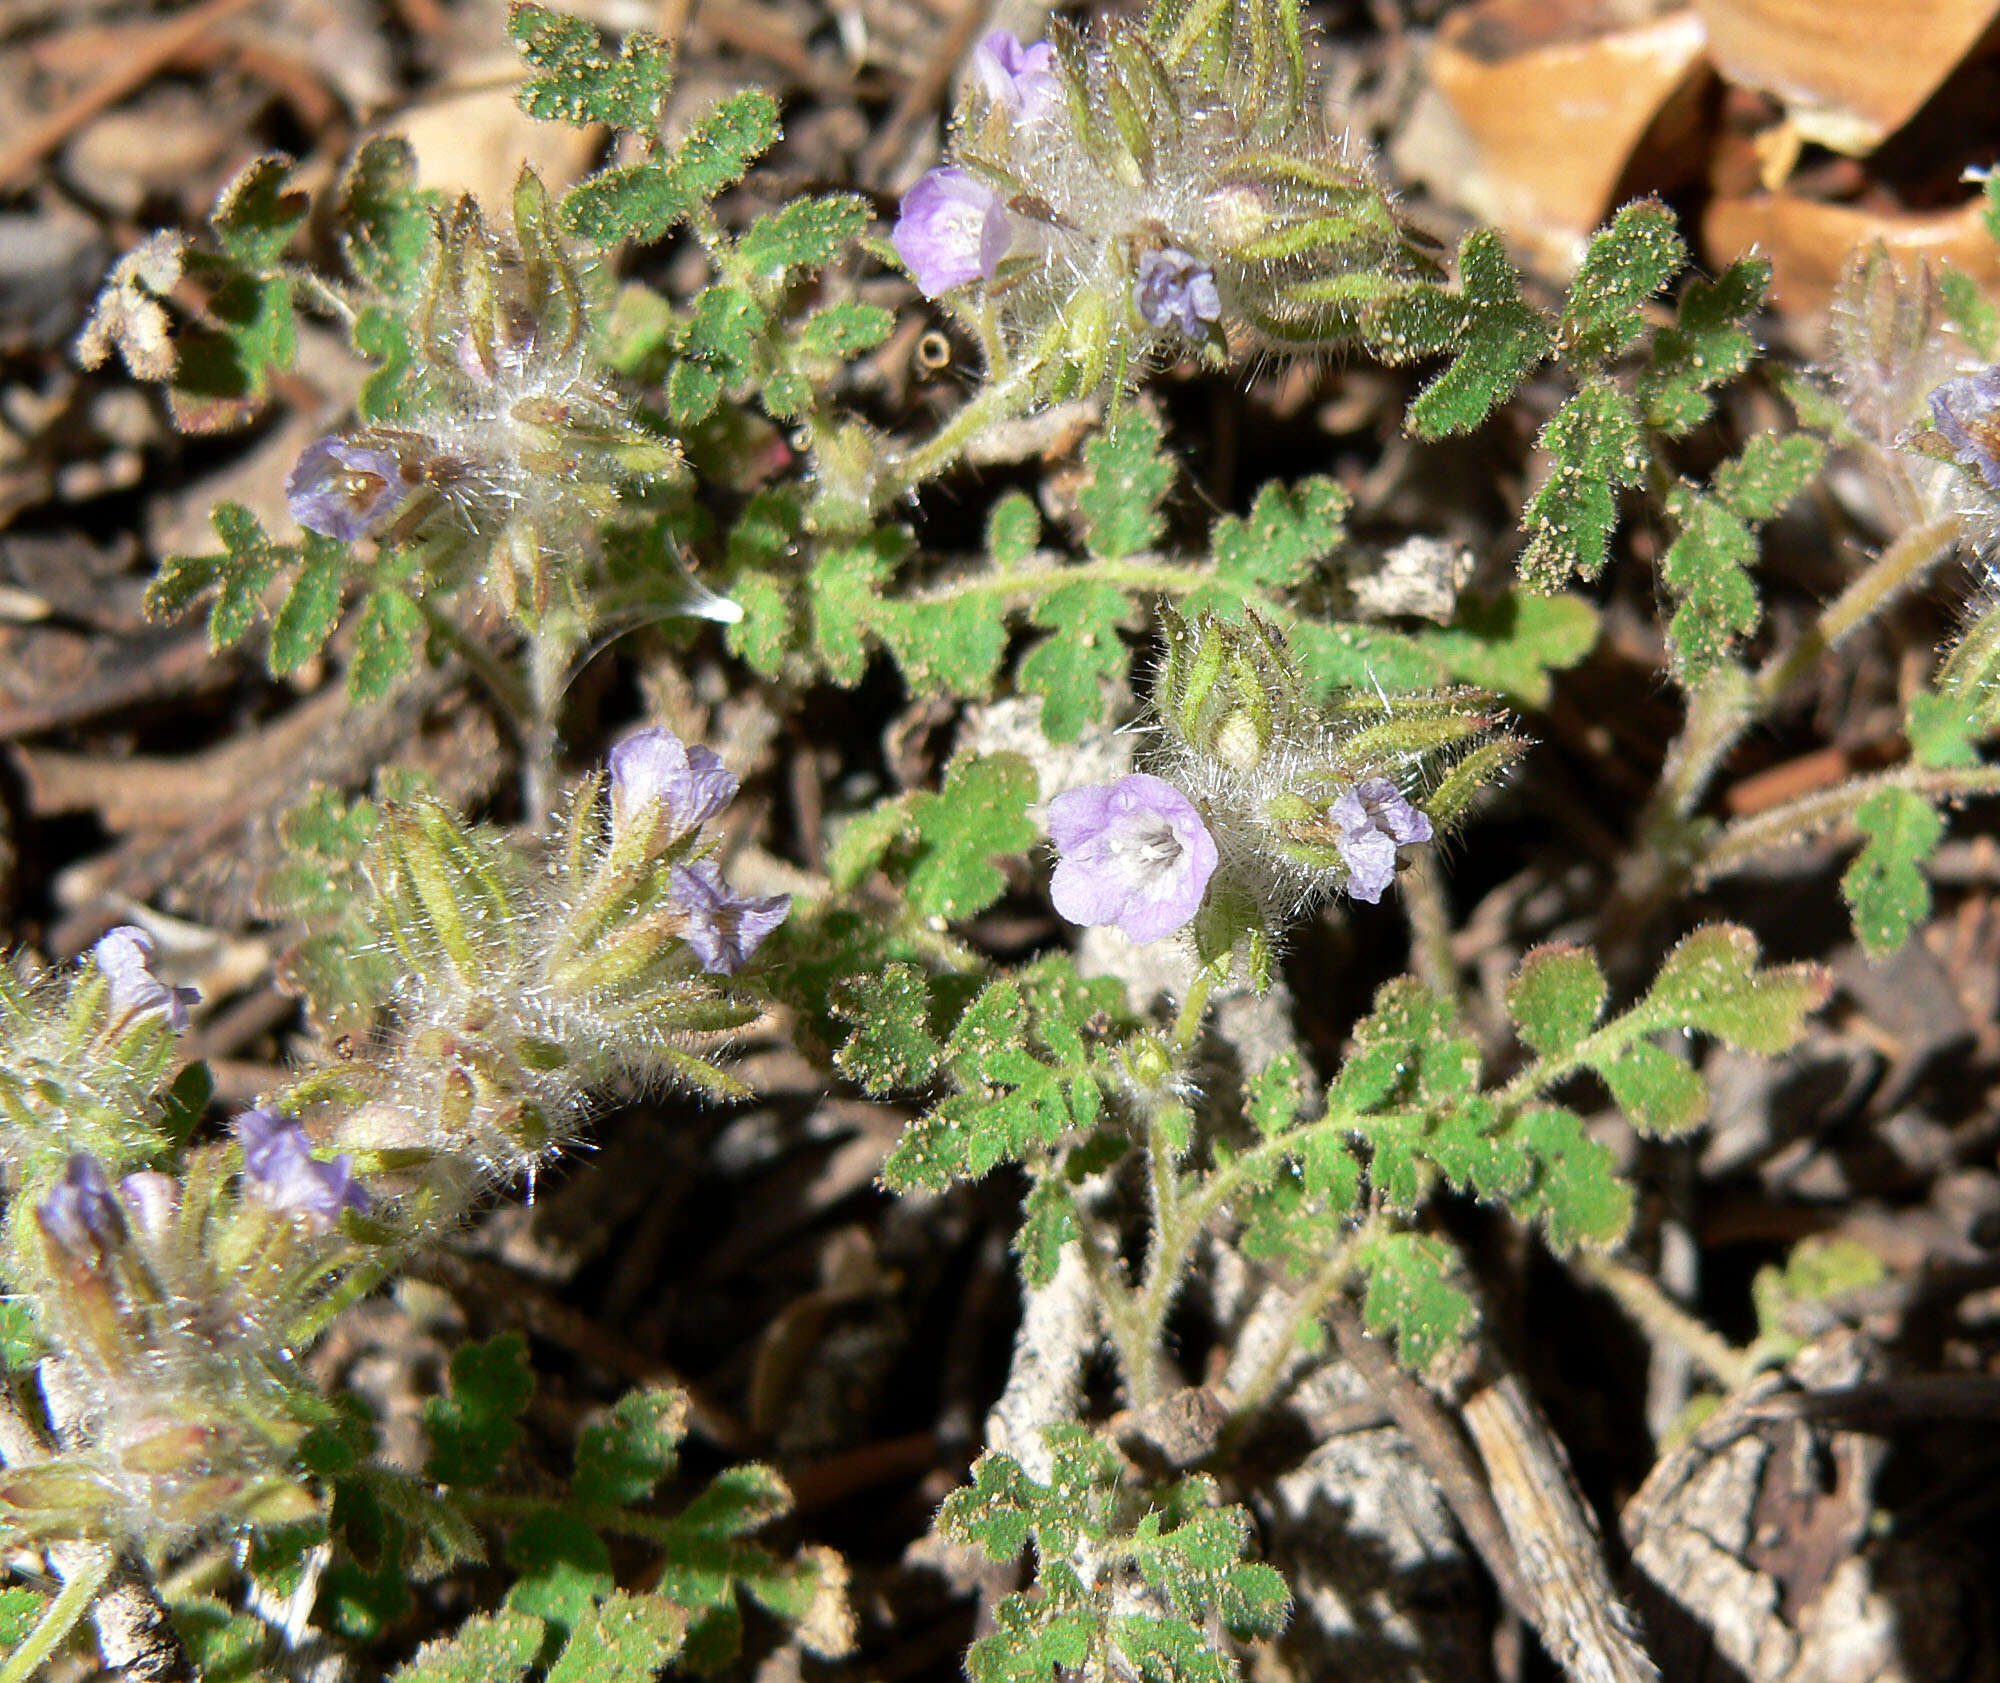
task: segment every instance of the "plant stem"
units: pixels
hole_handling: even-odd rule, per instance
[[[1754,1372],[1753,1360],[1673,1300],[1651,1276],[1609,1257],[1584,1253],[1577,1257],[1572,1266],[1607,1291],[1652,1343],[1678,1348],[1727,1390],[1734,1391],[1747,1384]]]
[[[98,1548],[76,1563],[59,1595],[51,1602],[33,1630],[0,1667],[0,1683],[26,1683],[67,1638],[82,1619],[109,1578],[113,1563],[110,1549]]]
[[[1269,1400],[1290,1365],[1297,1348],[1299,1336],[1306,1326],[1319,1320],[1330,1302],[1345,1291],[1354,1273],[1354,1258],[1358,1247],[1369,1228],[1365,1226],[1344,1239],[1329,1258],[1293,1299],[1285,1328],[1273,1341],[1270,1353],[1247,1385],[1237,1394],[1225,1432],[1259,1412]]]
[[[1717,832],[1696,858],[1688,875],[1703,883],[1745,866],[1766,849],[1824,831],[1850,816],[1869,796],[1885,788],[1902,788],[1944,800],[2000,794],[2000,767],[1934,768],[1908,764],[1880,774],[1856,778],[1730,825]]]
[[[1947,556],[1956,544],[1961,524],[1955,517],[1943,517],[1903,531],[1820,615],[1816,622],[1787,653],[1774,656],[1757,674],[1754,690],[1758,713],[1766,710],[1823,657],[1882,609],[1896,594],[1920,581],[1929,568]]]

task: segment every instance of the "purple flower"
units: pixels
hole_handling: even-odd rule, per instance
[[[1053,904],[1063,917],[1083,925],[1116,924],[1133,942],[1151,943],[1181,928],[1195,916],[1218,862],[1218,850],[1193,803],[1176,787],[1150,774],[1130,774],[1113,785],[1080,787],[1057,796],[1049,805],[1049,833],[1062,854],[1051,881]]]
[[[929,170],[904,196],[890,239],[924,295],[934,298],[977,278],[991,278],[1012,242],[1012,220],[996,190],[960,168],[945,166]]]
[[[287,501],[294,519],[306,530],[350,544],[368,533],[391,514],[402,500],[407,488],[400,459],[388,449],[333,434],[315,441],[303,452],[286,480]]]
[[[739,896],[724,880],[714,862],[700,859],[691,865],[673,867],[671,898],[687,919],[680,935],[710,974],[733,975],[753,955],[760,943],[786,919],[791,896]]]
[[[119,1028],[148,1014],[159,1013],[175,1032],[185,1031],[189,1025],[188,1007],[200,999],[199,991],[190,987],[167,987],[152,974],[149,960],[155,944],[151,936],[139,927],[127,925],[111,928],[92,948],[92,958],[107,984],[110,1015]]]
[[[1342,793],[1331,805],[1330,815],[1341,828],[1335,843],[1350,872],[1346,891],[1356,899],[1375,905],[1395,878],[1398,846],[1429,841],[1434,833],[1429,819],[1385,779],[1370,779]]]
[[[623,739],[608,754],[613,832],[621,832],[634,822],[658,822],[663,816],[669,838],[687,833],[717,814],[734,798],[740,783],[713,752],[702,745],[689,746],[664,727],[649,727]]]
[[[309,1223],[324,1230],[336,1224],[343,1208],[365,1211],[370,1204],[366,1193],[353,1181],[351,1155],[343,1153],[329,1162],[314,1159],[304,1130],[295,1122],[287,1122],[260,1106],[240,1115],[232,1125],[243,1150],[246,1184],[258,1200],[274,1211],[307,1219]]]
[[[69,1159],[63,1183],[37,1206],[37,1216],[46,1235],[62,1249],[78,1256],[109,1251],[125,1237],[125,1217],[99,1165],[89,1155],[77,1154]]]
[[[1990,368],[1946,381],[1930,394],[1929,404],[1935,427],[1951,447],[1956,462],[1980,475],[1993,490],[2000,491],[2000,368]]]
[[[1168,248],[1146,252],[1141,258],[1133,290],[1135,307],[1147,324],[1160,329],[1174,323],[1189,337],[1202,338],[1206,327],[1219,320],[1223,306],[1213,270],[1185,251]]]
[[[971,71],[991,101],[1023,122],[1034,122],[1063,103],[1063,92],[1055,71],[1055,48],[1046,41],[1025,47],[1011,31],[998,28],[984,37],[972,51]]]

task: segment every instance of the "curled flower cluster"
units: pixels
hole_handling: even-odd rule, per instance
[[[144,1161],[155,1150],[148,1114],[175,1061],[175,1036],[189,1025],[189,1009],[200,997],[194,988],[163,983],[153,971],[154,938],[138,926],[121,925],[101,936],[84,963],[61,976],[33,978],[0,963],[0,1096],[9,1124],[0,1131],[0,1165],[20,1180],[33,1181],[56,1171],[75,1154],[88,1153],[120,1170]]]
[[[610,753],[609,775],[587,778],[571,802],[566,828],[545,863],[497,835],[468,827],[440,806],[419,802],[387,813],[366,870],[379,902],[379,919],[404,979],[390,1003],[399,1026],[371,1055],[311,1076],[289,1099],[290,1109],[326,1103],[343,1147],[428,1165],[419,1184],[450,1205],[487,1181],[525,1173],[572,1141],[597,1091],[613,1080],[688,1082],[712,1091],[735,1092],[733,1082],[695,1049],[702,1038],[739,1025],[755,1013],[719,985],[747,965],[789,911],[789,897],[742,894],[724,878],[705,828],[736,796],[739,782],[712,751],[656,727],[628,737]],[[319,1193],[298,1180],[297,1197],[317,1196],[328,1211],[346,1186],[325,1179],[336,1165],[315,1164]]]
[[[180,1177],[145,1168],[112,1180],[96,1157],[76,1153],[52,1187],[16,1200],[10,1212],[10,1284],[34,1304],[43,1340],[42,1385],[62,1447],[54,1458],[0,1473],[0,1524],[21,1535],[176,1541],[220,1523],[308,1517],[314,1506],[293,1475],[292,1453],[303,1434],[287,1352],[359,1252],[338,1229],[339,1212],[366,1205],[345,1164],[315,1163],[299,1128],[254,1111],[238,1122],[243,1172],[229,1184],[230,1148],[210,1147],[191,1153]]]
[[[582,288],[544,187],[525,170],[514,194],[514,253],[505,252],[489,234],[475,203],[465,198],[445,226],[425,297],[411,326],[418,371],[395,420],[316,440],[300,457],[286,483],[290,509],[302,528],[350,544],[367,536],[425,544],[433,565],[445,567],[461,556],[507,612],[538,625],[557,607],[587,619],[587,606],[576,592],[576,557],[590,555],[624,494],[680,474],[679,456],[670,443],[643,426],[594,365]],[[690,589],[683,611],[735,618],[731,604]]]
[[[1098,390],[1134,380],[1149,359],[1198,351],[1216,361],[1230,355],[1232,326],[1245,344],[1319,342],[1348,337],[1356,327],[1345,277],[1367,274],[1407,280],[1430,269],[1365,167],[1328,136],[1307,74],[1296,3],[1258,0],[1234,16],[1161,5],[1143,28],[1112,20],[1090,41],[1057,24],[1050,41],[1026,45],[1002,29],[976,46],[948,158],[905,194],[891,240],[921,291],[950,303],[984,339],[996,369],[1027,363],[1051,396]]]
[[[1392,885],[1405,850],[1433,840],[1439,822],[1462,811],[1473,791],[1509,763],[1519,744],[1497,731],[1487,698],[1463,689],[1393,698],[1352,694],[1325,708],[1311,703],[1281,642],[1267,626],[1168,616],[1168,651],[1155,692],[1159,745],[1147,756],[1148,771],[1058,795],[1049,805],[1049,829],[1060,856],[1050,888],[1057,911],[1077,924],[1117,926],[1136,942],[1154,941],[1190,925],[1204,906],[1220,901],[1241,908],[1226,936],[1260,931],[1269,943],[1283,923],[1332,893],[1376,904]]]

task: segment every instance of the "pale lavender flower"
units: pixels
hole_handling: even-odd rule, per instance
[[[763,940],[783,922],[790,907],[790,896],[743,896],[729,886],[712,860],[700,860],[689,866],[673,867],[671,899],[686,917],[681,936],[710,974],[732,975],[749,960]]]
[[[188,1007],[200,999],[199,991],[190,987],[169,987],[159,981],[150,970],[150,957],[156,943],[146,931],[134,925],[112,927],[92,948],[92,958],[108,986],[108,1004],[111,1017],[118,1026],[157,1012],[176,1033],[189,1027]]]
[[[996,189],[958,167],[946,166],[929,170],[903,197],[890,240],[926,297],[936,298],[977,278],[991,278],[1012,243],[1012,220]]]
[[[108,1251],[125,1238],[126,1226],[122,1211],[98,1163],[88,1155],[80,1154],[70,1157],[63,1182],[35,1210],[44,1232],[60,1247],[77,1256]]]
[[[1398,846],[1430,841],[1433,831],[1429,818],[1411,804],[1389,780],[1372,778],[1344,792],[1331,804],[1330,815],[1341,828],[1335,843],[1350,872],[1346,891],[1356,899],[1375,905],[1395,878]]]
[[[306,530],[343,542],[354,543],[387,518],[402,501],[407,490],[401,460],[389,449],[336,435],[319,438],[303,452],[286,480],[287,503],[295,520]]]
[[[1063,92],[1055,70],[1055,48],[1045,41],[1026,46],[1010,31],[998,28],[982,38],[970,57],[973,74],[991,101],[1024,123],[1034,122],[1063,104]]]
[[[1148,324],[1158,329],[1174,324],[1190,337],[1203,338],[1207,326],[1218,321],[1223,310],[1214,270],[1189,253],[1173,248],[1145,252],[1140,260],[1133,290],[1135,308]]]
[[[608,757],[613,832],[621,832],[634,823],[658,823],[663,820],[669,839],[687,833],[721,811],[734,798],[740,783],[711,750],[701,745],[688,746],[665,727],[651,727],[632,734],[614,746]]]
[[[1062,854],[1050,885],[1057,912],[1078,925],[1117,925],[1135,943],[1155,941],[1183,927],[1196,915],[1219,859],[1217,847],[1194,804],[1177,787],[1149,774],[1131,774],[1112,785],[1085,786],[1059,795],[1049,803],[1049,833]]]
[[[351,1154],[342,1154],[327,1162],[314,1159],[304,1130],[296,1123],[285,1121],[269,1110],[258,1106],[236,1118],[233,1127],[243,1151],[246,1185],[257,1199],[275,1212],[303,1217],[315,1227],[332,1228],[344,1208],[365,1211],[369,1206],[368,1196],[353,1180]]]
[[[1947,380],[1930,394],[1929,404],[1935,427],[1950,446],[1956,462],[1980,475],[1990,488],[2000,492],[2000,368],[1989,368]]]

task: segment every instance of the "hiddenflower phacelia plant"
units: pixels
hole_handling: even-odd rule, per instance
[[[1045,397],[1114,390],[1133,382],[1149,361],[1197,351],[1215,362],[1262,344],[1320,343],[1353,337],[1370,290],[1434,272],[1364,165],[1327,134],[1293,15],[1269,4],[1252,4],[1224,54],[1188,12],[1161,5],[1143,28],[1112,19],[1090,40],[1057,23],[1049,41],[1026,46],[1003,30],[988,35],[975,50],[948,157],[907,192],[891,239],[921,290],[950,304],[982,338],[995,376],[1021,371]]]
[[[1429,818],[1412,806],[1392,782],[1374,777],[1337,796],[1327,813],[1340,830],[1334,843],[1348,869],[1347,894],[1374,905],[1394,880],[1399,847],[1431,841],[1434,832]]]
[[[1086,925],[1115,925],[1136,943],[1153,942],[1179,930],[1194,918],[1219,861],[1218,849],[1195,806],[1178,788],[1144,773],[1128,775],[1113,785],[1076,788],[1055,797],[1049,804],[1049,833],[1062,854],[1050,885],[1055,908],[1070,921]]]

